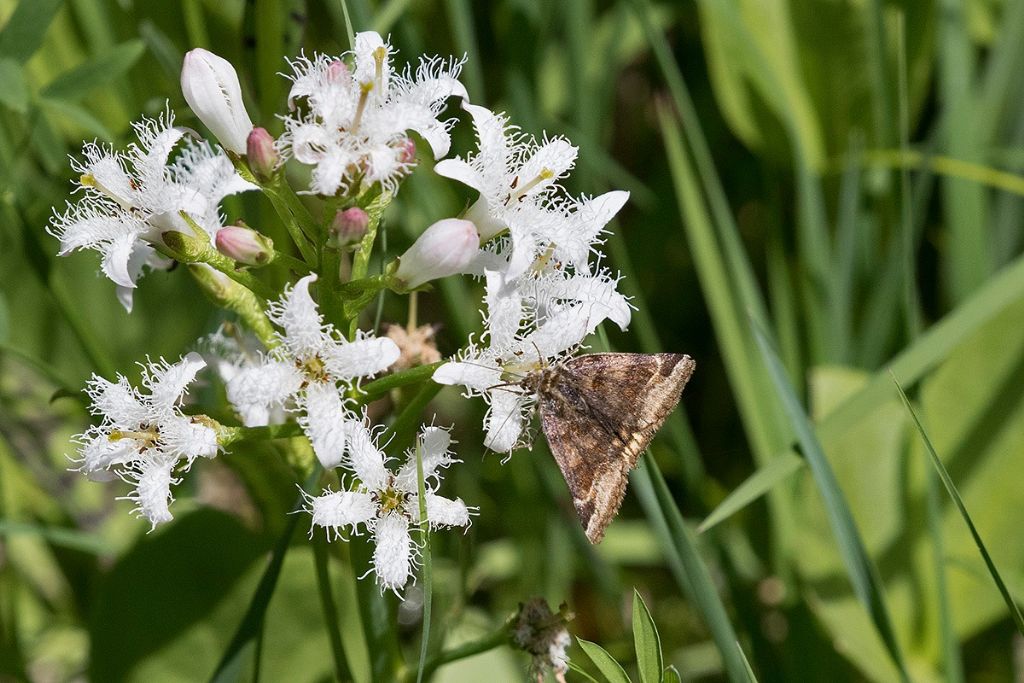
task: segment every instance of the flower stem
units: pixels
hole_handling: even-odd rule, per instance
[[[445,664],[470,657],[506,644],[510,636],[510,622],[506,622],[501,628],[490,634],[479,639],[448,650],[443,651],[428,660],[421,668],[422,679],[428,679],[436,669]],[[412,671],[407,671],[405,679],[408,683],[418,680]]]
[[[296,437],[302,435],[301,427],[296,423],[286,423],[284,424],[255,427],[226,427],[222,428],[223,435],[218,440],[221,446],[229,446],[240,442],[254,440],[267,440]]]
[[[313,548],[318,589],[321,605],[328,632],[334,663],[336,680],[341,681],[350,680],[352,677],[350,673],[342,644],[341,633],[338,621],[337,609],[332,590],[329,569],[329,557],[326,545],[327,541],[326,536],[320,535],[312,543]]]
[[[354,390],[349,395],[362,404],[367,404],[386,394],[393,389],[421,382],[431,377],[433,372],[446,361],[439,361],[434,363],[419,366],[380,378],[363,386],[360,390]]]
[[[432,562],[429,524],[426,503],[426,489],[424,479],[422,448],[420,442],[417,442],[416,451],[417,477],[417,489],[419,505],[419,526],[423,541],[422,551],[423,613],[423,622],[417,683],[422,683],[429,642],[432,601]]]

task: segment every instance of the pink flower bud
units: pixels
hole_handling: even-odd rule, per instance
[[[244,105],[237,73],[228,61],[202,48],[196,48],[186,53],[181,74],[181,86],[186,101],[198,117],[210,130],[225,149],[240,155],[246,154],[246,142],[253,125]]]
[[[400,258],[399,266],[394,276],[404,288],[413,289],[428,281],[463,272],[479,251],[480,241],[476,228],[472,222],[460,219],[451,218],[441,220],[430,226]]]
[[[346,64],[341,60],[334,60],[328,65],[327,72],[327,77],[330,82],[336,82],[349,77],[350,71]]]
[[[264,127],[255,127],[249,134],[247,140],[247,156],[250,167],[256,176],[262,180],[267,180],[273,175],[279,161],[279,157],[274,145],[274,139]]]
[[[400,147],[399,162],[407,164],[412,164],[416,162],[416,144],[412,139],[407,137],[401,144]]]
[[[366,211],[358,207],[351,207],[337,213],[332,223],[331,231],[339,246],[349,245],[358,242],[367,232],[369,221],[369,217]]]
[[[272,260],[274,253],[272,240],[268,237],[249,228],[241,226],[228,226],[220,229],[217,233],[215,239],[215,245],[219,252],[240,263],[254,266],[267,264]]]

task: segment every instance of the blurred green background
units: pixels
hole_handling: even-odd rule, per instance
[[[543,443],[503,464],[480,447],[481,406],[445,389],[432,406],[440,424],[455,423],[461,458],[445,490],[481,508],[470,532],[435,537],[433,648],[450,647],[491,631],[532,594],[570,603],[573,634],[599,643],[634,672],[629,620],[632,586],[647,597],[667,658],[686,680],[722,680],[735,672],[703,606],[712,600],[681,564],[673,539],[691,538],[758,680],[899,680],[1004,681],[1022,677],[1024,644],[957,510],[939,484],[888,371],[905,386],[1012,595],[1024,591],[1021,473],[1024,469],[1024,28],[1024,1],[741,0],[737,2],[349,0],[353,27],[390,33],[401,63],[422,54],[468,54],[463,78],[474,101],[505,112],[529,134],[566,134],[582,149],[569,191],[596,194],[616,187],[633,193],[605,247],[637,309],[629,334],[608,331],[617,350],[688,352],[699,370],[652,454],[691,533],[664,524],[673,511],[638,483],[600,547],[588,546]],[[223,320],[182,269],[146,275],[127,316],[91,252],[60,259],[44,225],[71,189],[68,159],[86,138],[126,144],[132,119],[172,106],[181,125],[200,127],[182,101],[177,77],[184,51],[202,45],[238,67],[253,120],[278,134],[287,86],[284,58],[304,50],[339,54],[348,48],[342,3],[292,1],[0,0],[0,564],[0,680],[188,681],[209,678],[249,605],[270,549],[286,530],[296,480],[273,446],[250,447],[196,467],[176,493],[175,522],[151,534],[129,515],[123,484],[97,485],[66,469],[69,438],[89,423],[77,394],[92,372],[138,376],[137,360],[182,354]],[[301,531],[293,536],[262,633],[262,680],[329,680],[332,669],[311,544]],[[469,195],[423,168],[406,183],[387,217],[389,253],[400,253],[426,225],[460,211]],[[452,354],[479,325],[479,284],[447,280],[420,301],[419,321],[441,323],[440,350]],[[329,548],[348,666],[361,681],[372,676],[346,546]],[[502,648],[440,669],[436,680],[525,679],[527,656]],[[398,609],[396,651],[415,668],[420,633],[419,588]],[[268,203],[248,195],[225,206],[285,244]],[[827,510],[851,513],[872,565],[854,568],[858,545]],[[404,300],[385,298],[384,319],[405,323]],[[814,421],[816,440],[800,432],[806,421],[785,397],[795,395]],[[811,475],[817,441],[835,478]],[[471,127],[458,126],[454,152],[471,149]],[[697,536],[692,528],[717,509],[723,520]],[[211,384],[196,395],[215,406],[219,389]],[[850,585],[867,586],[870,615]],[[775,351],[786,372],[772,374]]]

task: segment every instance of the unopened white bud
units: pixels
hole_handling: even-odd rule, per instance
[[[181,76],[181,86],[186,101],[198,117],[211,131],[225,149],[240,155],[246,154],[248,137],[253,125],[243,103],[241,89],[236,71],[228,61],[202,48],[195,48],[185,55]]]
[[[437,222],[430,226],[400,258],[399,266],[394,276],[403,288],[412,289],[432,280],[463,272],[479,251],[480,241],[476,228],[472,222],[461,219],[449,218]]]

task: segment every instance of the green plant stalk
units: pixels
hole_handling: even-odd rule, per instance
[[[421,638],[417,683],[422,683],[424,670],[428,651],[431,619],[432,597],[432,569],[431,542],[429,522],[427,515],[426,496],[421,443],[417,442],[415,451],[417,466],[417,487],[419,514],[419,526],[423,541],[422,553],[423,561],[422,569],[423,595],[423,630]]]
[[[325,536],[319,536],[312,542],[319,597],[331,648],[336,680],[341,681],[351,680],[352,676],[349,670],[342,643],[337,611],[332,589],[329,568],[329,556],[326,545],[327,541]]]
[[[196,264],[188,264],[188,270],[207,295],[216,305],[236,313],[242,321],[258,338],[268,348],[274,348],[279,343],[274,329],[264,311],[262,302],[250,289],[232,281],[231,285],[227,286],[217,278],[213,277],[207,269],[201,268]]]
[[[386,376],[368,383],[360,388],[353,389],[348,396],[365,405],[385,395],[394,389],[428,380],[433,374],[436,369],[448,361],[438,361],[434,363],[419,366]]]
[[[299,514],[290,514],[286,527],[275,545],[268,564],[261,578],[248,608],[215,670],[210,679],[211,683],[232,683],[238,680],[248,652],[256,654],[258,650],[257,643],[262,634],[264,617],[281,571],[286,553],[300,518]],[[317,462],[305,483],[304,489],[309,490],[314,488],[322,473],[322,467]],[[299,494],[293,507],[293,512],[301,511],[304,503],[303,495]]]
[[[411,439],[419,423],[421,413],[429,403],[444,386],[431,381],[424,384],[420,390],[401,411],[387,430],[382,438],[384,443],[390,440],[392,449],[397,452],[405,449],[412,443]]]
[[[224,447],[247,441],[257,440],[262,441],[303,436],[301,426],[294,422],[284,424],[255,427],[223,427],[220,432],[224,436],[218,439],[219,444]]]
[[[423,680],[429,680],[430,676],[442,665],[470,657],[507,644],[510,638],[511,619],[505,623],[501,628],[490,634],[479,639],[448,650],[443,651],[434,656],[429,658],[420,670]],[[418,673],[415,677],[410,670],[406,676],[407,683],[417,680]]]
[[[726,676],[735,683],[744,683],[746,679],[745,666],[735,647],[737,637],[714,583],[697,550],[693,536],[687,527],[649,450],[634,471],[632,479],[642,498],[654,499],[657,512],[669,529],[672,547],[662,549],[666,556],[675,555],[682,568],[691,599],[695,602],[710,632],[721,657]]]
[[[1002,578],[992,559],[959,494],[953,481],[934,448],[917,414],[895,376],[891,373],[892,380],[895,384],[901,399],[912,419],[923,441],[932,464],[969,530],[983,560],[1007,607],[1019,634],[1024,635],[1024,617]]]
[[[314,219],[288,183],[283,171],[279,171],[268,181],[264,182],[255,176],[243,158],[233,154],[228,154],[240,176],[247,181],[259,186],[264,195],[268,198],[306,263],[312,268],[318,267],[318,257],[314,246],[318,241],[318,227]]]
[[[946,568],[945,546],[942,525],[942,508],[939,496],[937,474],[933,468],[926,471],[926,497],[928,530],[932,540],[932,565],[936,580],[936,592],[938,596],[938,608],[944,670],[947,683],[963,683],[964,679],[963,665],[958,638],[955,631],[950,605]]]

